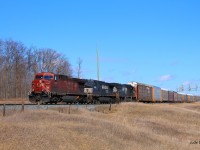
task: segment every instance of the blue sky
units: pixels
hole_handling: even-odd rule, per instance
[[[61,0],[57,1],[49,0],[20,0],[16,1],[12,0],[0,0],[0,39],[7,39],[12,38],[13,40],[20,41],[29,47],[34,46],[41,48],[51,48],[66,55],[75,71],[77,64],[77,59],[80,57],[83,61],[82,67],[83,72],[82,77],[87,78],[97,79],[96,58],[96,50],[98,47],[100,63],[100,79],[104,81],[126,83],[132,81],[137,81],[162,87],[171,90],[175,90],[183,84],[186,89],[189,82],[193,88],[197,83],[200,91],[200,63],[199,59],[200,49],[200,1],[196,0],[129,0],[89,0]]]

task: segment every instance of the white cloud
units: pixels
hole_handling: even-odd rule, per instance
[[[172,79],[174,77],[172,75],[168,74],[169,75],[164,75],[159,78],[158,80],[161,81],[168,81]]]
[[[189,81],[185,81],[184,80],[183,85],[188,85],[192,83]]]

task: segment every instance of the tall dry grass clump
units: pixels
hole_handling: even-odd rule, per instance
[[[155,149],[188,149],[200,149],[200,144],[190,144],[194,141],[200,140],[200,112],[198,111],[200,107],[200,103],[190,104],[152,104],[130,103],[123,103],[125,104],[113,105],[111,111],[108,110],[108,106],[101,106],[96,108],[95,111],[90,111],[86,109],[73,109],[69,115],[67,109],[67,108],[60,113],[56,110],[42,110],[28,111],[10,116],[6,117],[0,117],[0,149],[48,149],[52,150],[56,149],[89,150],[87,149],[106,150],[108,149],[113,150],[124,149],[128,150]]]

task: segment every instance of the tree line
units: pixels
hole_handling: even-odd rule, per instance
[[[39,49],[35,47],[26,47],[23,43],[16,41],[9,39],[11,40],[1,40],[0,38],[0,99],[19,98],[26,98],[30,89],[31,89],[31,82],[33,79],[35,74],[39,72],[51,72],[68,75],[68,76],[72,76],[72,69],[70,64],[68,60],[65,55],[59,53],[55,50],[50,48],[43,48]]]

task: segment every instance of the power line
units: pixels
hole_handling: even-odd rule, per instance
[[[197,91],[200,91],[199,86],[196,84],[195,86],[191,87],[191,84],[188,84],[187,87],[182,84],[178,89],[177,87],[177,92],[183,92],[190,91],[188,92],[195,91],[193,92]]]

